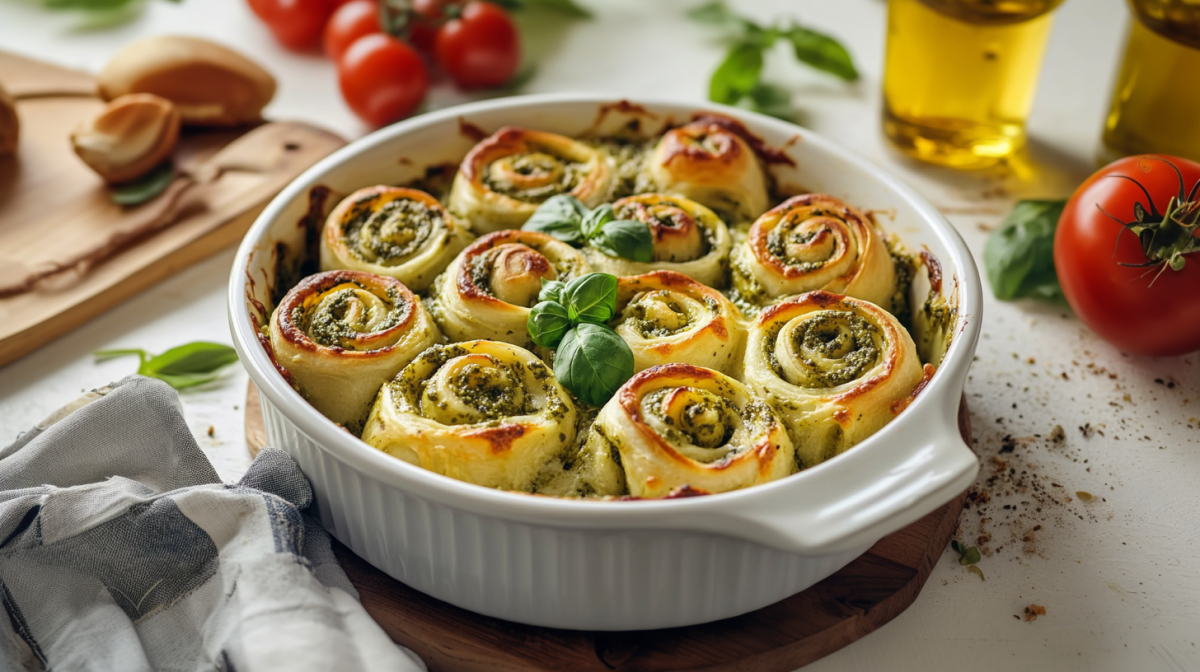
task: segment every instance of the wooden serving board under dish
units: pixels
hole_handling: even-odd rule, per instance
[[[113,203],[104,182],[73,153],[68,137],[74,127],[103,108],[92,75],[0,52],[0,82],[15,99],[21,127],[17,154],[0,157],[0,365],[6,364],[87,321],[142,290],[241,239],[251,223],[269,200],[305,169],[346,142],[334,134],[301,122],[272,122],[253,127],[205,130],[184,129],[174,155],[177,177],[164,193],[142,205],[126,207]]]
[[[434,672],[595,672],[620,671],[789,672],[839,650],[890,621],[912,604],[954,534],[966,493],[909,526],[885,538],[837,573],[796,595],[743,616],[702,625],[643,632],[579,632],[518,624],[476,614],[440,601],[411,588],[381,572],[334,539],[334,551],[361,598],[364,607],[393,640],[417,652]],[[248,392],[245,427],[247,444],[252,456],[266,443],[258,391],[251,382]],[[967,445],[972,445],[966,398],[959,408],[959,428]]]

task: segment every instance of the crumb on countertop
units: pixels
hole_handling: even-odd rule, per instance
[[[1023,610],[1025,614],[1024,619],[1027,622],[1032,622],[1037,620],[1038,616],[1045,615],[1046,611],[1045,607],[1035,604],[1031,604]]]
[[[214,425],[210,425],[207,430],[207,435],[210,437],[214,437],[215,431]]]

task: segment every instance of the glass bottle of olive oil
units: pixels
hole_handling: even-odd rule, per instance
[[[1113,154],[1164,153],[1200,161],[1200,0],[1131,0],[1134,17],[1122,64],[1114,90],[1112,104],[1105,126],[1104,142]]]
[[[898,149],[921,160],[959,168],[976,168],[990,166],[1009,156],[1025,143],[1025,122],[1032,105],[1043,53],[1051,25],[1051,12],[1063,0],[890,0],[885,70],[883,123],[885,134]]]

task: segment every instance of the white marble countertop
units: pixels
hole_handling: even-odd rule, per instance
[[[992,497],[985,514],[973,507],[961,519],[965,539],[974,544],[982,532],[992,536],[981,564],[986,582],[967,572],[947,550],[916,604],[883,629],[807,668],[816,671],[1032,670],[1177,671],[1200,669],[1200,537],[1195,523],[1200,509],[1200,355],[1154,360],[1124,355],[1099,340],[1066,311],[1032,303],[1004,304],[988,298],[983,336],[967,392],[983,469],[979,486]],[[792,89],[804,123],[903,177],[948,214],[979,258],[987,234],[1017,197],[1064,196],[1095,167],[1101,125],[1128,18],[1121,0],[1069,0],[1058,12],[1031,123],[1031,151],[1007,170],[962,174],[915,164],[886,149],[878,127],[885,9],[883,0],[751,0],[736,3],[742,12],[763,19],[789,14],[839,36],[851,47],[864,77],[851,87],[802,70],[782,50],[770,59],[765,76]],[[228,342],[224,294],[232,249],[199,264],[0,371],[0,445],[77,395],[135,370],[133,359],[94,364],[89,353],[99,348],[143,347],[155,352],[197,338]],[[290,54],[277,46],[241,0],[185,0],[180,4],[151,1],[142,19],[103,32],[81,32],[29,2],[0,2],[0,48],[96,71],[117,48],[138,37],[165,32],[199,34],[234,45],[268,66],[281,82],[270,116],[313,120],[353,138],[365,131],[340,101],[332,65],[319,56]],[[590,0],[598,17],[539,31],[531,40],[541,65],[527,92],[579,90],[703,100],[709,73],[723,55],[711,32],[681,19],[689,0]],[[246,375],[238,369],[214,387],[182,394],[187,417],[202,446],[224,478],[237,479],[248,463],[242,431]],[[464,99],[442,86],[430,98],[437,108]],[[1034,623],[1017,618],[1031,602],[1048,611]],[[1056,424],[1066,429],[1064,442],[1048,439]],[[1089,503],[1078,500],[1076,490],[1096,495]]]

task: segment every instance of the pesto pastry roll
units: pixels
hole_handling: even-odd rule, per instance
[[[895,286],[894,264],[880,231],[855,208],[834,197],[820,194],[809,194],[791,198],[762,215],[751,227],[746,240],[733,250],[731,261],[734,288],[749,302],[764,305],[780,297],[821,290],[862,299],[890,309]]]
[[[677,363],[649,368],[630,379],[600,411],[587,442],[596,454],[617,454],[631,496],[649,498],[663,497],[686,486],[694,491],[713,493],[743,488],[781,478],[797,471],[795,452],[783,423],[769,405],[754,397],[746,386],[718,372],[688,364]]]
[[[584,249],[584,254],[594,270],[620,276],[637,275],[660,269],[682,273],[703,284],[719,288],[725,286],[728,256],[732,247],[732,239],[726,225],[708,208],[684,197],[661,194],[643,194],[620,199],[613,204],[616,217],[620,219],[638,220],[647,224],[651,230],[653,242],[653,261],[639,262],[619,257],[613,257],[596,248],[588,247]]]
[[[473,232],[483,233],[520,228],[542,202],[555,195],[570,194],[589,207],[595,207],[607,200],[617,181],[606,151],[560,135],[511,127],[506,127],[480,142],[465,157],[453,182],[449,199],[450,211],[469,222]]]
[[[719,213],[730,224],[752,220],[769,208],[768,184],[762,160],[749,141],[750,135],[738,121],[718,115],[704,115],[683,126],[668,131],[660,138],[647,163],[648,177],[660,192],[677,194],[696,201]]]
[[[857,299],[819,291],[782,301],[764,310],[750,329],[745,354],[745,379],[755,393],[782,411],[802,467],[810,467],[839,454],[873,434],[894,418],[924,375],[912,338],[893,316],[876,305]]]
[[[576,436],[576,409],[569,395],[560,386],[549,367],[529,351],[509,344],[488,341],[473,341],[432,347],[418,357],[395,378],[382,386],[361,436],[365,442],[397,458],[456,479],[492,488],[528,491],[547,462],[571,446]]]
[[[532,346],[526,326],[530,310],[537,302],[543,279],[566,281],[591,271],[579,250],[546,234],[531,231],[505,230],[483,236],[467,247],[438,279],[430,305],[435,319],[442,330],[452,341],[483,339],[501,341],[522,346]]]
[[[442,206],[433,196],[418,190],[385,186],[375,186],[358,190],[341,201],[328,217],[320,240],[320,266],[322,270],[353,269],[394,277],[416,292],[424,291],[468,243],[472,237]]]
[[[380,386],[399,372],[424,350],[440,339],[440,333],[420,302],[406,286],[393,278],[352,270],[325,271],[308,277],[287,293],[273,313],[269,325],[270,341],[276,362],[289,372],[298,391],[322,414],[357,434]]]
[[[675,363],[688,363],[731,374],[739,368],[743,335],[736,307],[719,292],[677,272],[663,270],[641,275],[618,278],[617,314],[610,324],[633,351],[635,372],[660,364]]]

